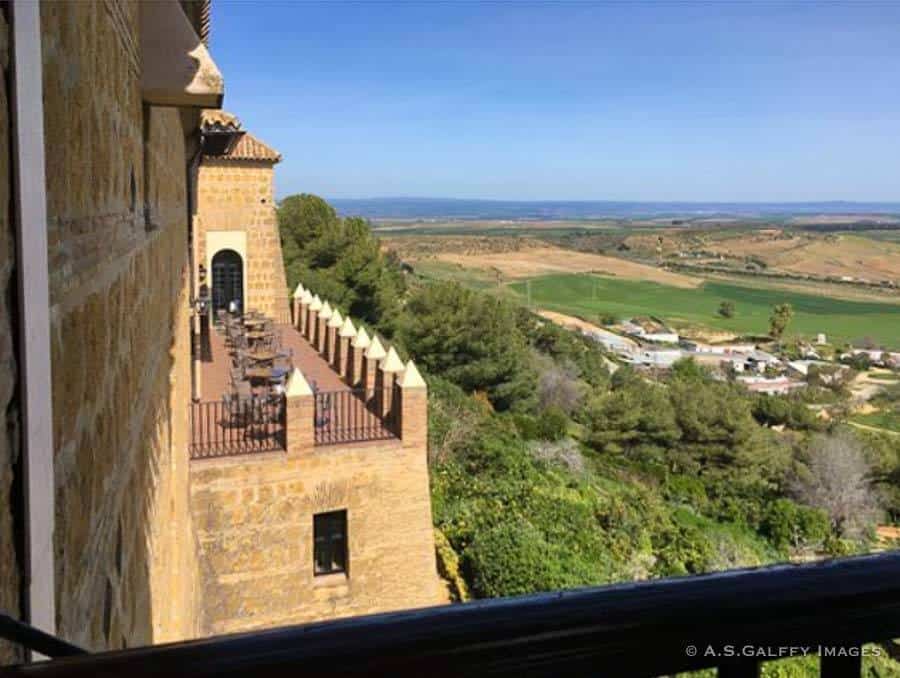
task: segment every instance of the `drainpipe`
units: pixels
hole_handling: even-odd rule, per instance
[[[40,4],[31,0],[11,0],[12,49],[11,108],[14,187],[13,198],[17,256],[20,388],[22,412],[22,436],[25,538],[23,612],[28,624],[55,635],[55,600],[53,539],[55,490],[53,460],[52,399],[45,165]]]
[[[202,151],[202,136],[197,134],[198,145],[197,149],[187,165],[186,174],[187,213],[188,235],[188,252],[189,302],[191,306],[191,318],[190,322],[191,334],[191,402],[199,402],[201,390],[200,377],[201,373],[200,366],[201,353],[203,349],[200,336],[201,324],[193,305],[198,294],[196,262],[194,256],[195,241],[194,232],[194,214],[196,207],[195,193],[197,186],[197,177]]]

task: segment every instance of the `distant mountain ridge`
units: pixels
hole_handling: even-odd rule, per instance
[[[612,218],[707,217],[752,217],[806,215],[900,215],[900,202],[861,202],[839,201],[811,202],[680,202],[574,201],[543,200],[539,201],[392,197],[356,199],[337,198],[328,200],[342,215],[352,215],[375,219],[420,219],[441,218],[464,219],[564,220]]]

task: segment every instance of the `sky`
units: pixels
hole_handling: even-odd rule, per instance
[[[817,201],[821,200],[900,201],[900,2],[681,2],[661,0],[654,2],[331,2],[214,0],[211,51],[226,80],[225,108],[241,118],[246,128],[284,154],[275,176],[278,197],[304,191],[335,198],[398,196],[554,200]]]

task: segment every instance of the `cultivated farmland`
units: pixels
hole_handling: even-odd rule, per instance
[[[404,256],[417,267],[434,263],[457,267],[461,269],[487,271],[495,278],[506,279],[521,279],[553,273],[587,272],[605,274],[632,280],[648,280],[682,288],[692,288],[701,284],[701,278],[665,270],[654,266],[611,256],[569,250],[522,238],[517,248],[478,248],[478,240],[470,250],[460,251],[446,246],[428,256]]]
[[[529,286],[532,305],[596,321],[606,314],[624,318],[639,315],[653,315],[663,318],[677,327],[703,326],[739,334],[765,334],[768,328],[768,320],[773,304],[791,303],[796,313],[788,332],[812,338],[819,332],[826,333],[831,342],[855,341],[865,336],[892,348],[900,348],[900,304],[840,300],[806,294],[710,281],[692,289],[650,282],[581,274],[541,276],[527,282],[516,282],[508,286],[526,302]],[[723,300],[735,303],[736,313],[733,318],[724,318],[716,312]]]

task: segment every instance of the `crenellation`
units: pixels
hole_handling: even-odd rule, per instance
[[[368,393],[384,422],[390,413],[398,422],[397,436],[387,440],[323,445],[316,444],[316,397],[301,370],[295,368],[286,385],[286,451],[232,458],[197,459],[191,465],[191,489],[204,575],[203,633],[222,633],[436,604],[445,600],[436,571],[426,457],[427,421],[427,390],[413,363],[403,364],[393,346],[387,348],[331,305],[299,285],[292,296],[306,312],[295,319],[295,329],[308,322],[308,341],[326,361],[345,354],[350,364],[362,359],[378,384],[384,384],[391,394]],[[313,566],[313,516],[334,511],[346,511],[349,567],[343,572],[317,577]],[[341,375],[341,364],[329,363]]]

